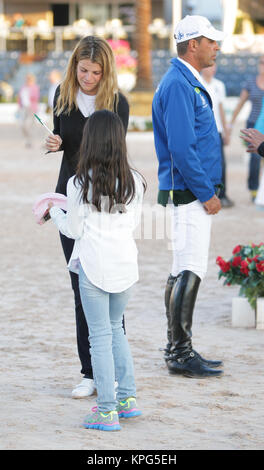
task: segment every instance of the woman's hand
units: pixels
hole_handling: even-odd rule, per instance
[[[264,140],[264,134],[263,134],[256,129],[250,128],[248,129],[242,129],[241,132],[242,135],[240,136],[244,141],[248,143],[248,145],[247,152],[254,153],[258,153],[258,148],[260,145]]]
[[[48,210],[50,210],[54,205],[54,203],[50,201],[48,204]]]
[[[62,143],[62,140],[60,136],[56,134],[52,135],[49,135],[46,140],[45,142],[45,146],[48,151],[55,152],[59,150]]]

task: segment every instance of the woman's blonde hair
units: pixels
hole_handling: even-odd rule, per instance
[[[77,66],[80,60],[88,59],[92,62],[100,65],[102,69],[102,77],[100,81],[95,104],[96,110],[105,109],[112,111],[117,104],[118,94],[117,74],[114,54],[108,42],[102,38],[94,36],[88,36],[81,39],[74,49],[68,64],[65,77],[60,86],[60,93],[57,101],[57,105],[55,111],[57,115],[64,113],[69,114],[74,107],[78,108],[76,99],[79,86],[77,78]]]

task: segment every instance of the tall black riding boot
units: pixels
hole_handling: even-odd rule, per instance
[[[170,301],[171,337],[172,341],[171,353],[167,360],[168,369],[171,374],[181,374],[190,377],[199,377],[220,376],[222,371],[209,368],[208,365],[192,348],[192,322],[194,307],[200,283],[200,279],[197,275],[190,271],[186,270],[179,274],[171,292]]]
[[[170,274],[168,278],[165,290],[165,294],[164,298],[165,302],[165,308],[167,319],[167,338],[168,342],[164,350],[164,357],[165,361],[166,361],[170,353],[171,345],[172,347],[171,328],[170,307],[170,299],[173,286],[176,281],[177,277],[173,276]]]

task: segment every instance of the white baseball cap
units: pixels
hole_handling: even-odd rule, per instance
[[[214,28],[208,19],[205,17],[197,15],[187,15],[178,23],[174,31],[174,35],[177,44],[197,37],[202,36],[212,40],[219,41],[223,40],[224,36],[224,33]]]

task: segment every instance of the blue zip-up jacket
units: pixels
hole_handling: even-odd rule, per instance
[[[221,183],[222,172],[220,139],[215,122],[210,95],[202,85],[185,65],[177,59],[172,59],[170,67],[159,85],[153,98],[152,113],[155,146],[159,164],[158,177],[159,177],[159,190],[184,190],[188,189],[202,202],[209,200],[215,193],[215,185]]]

